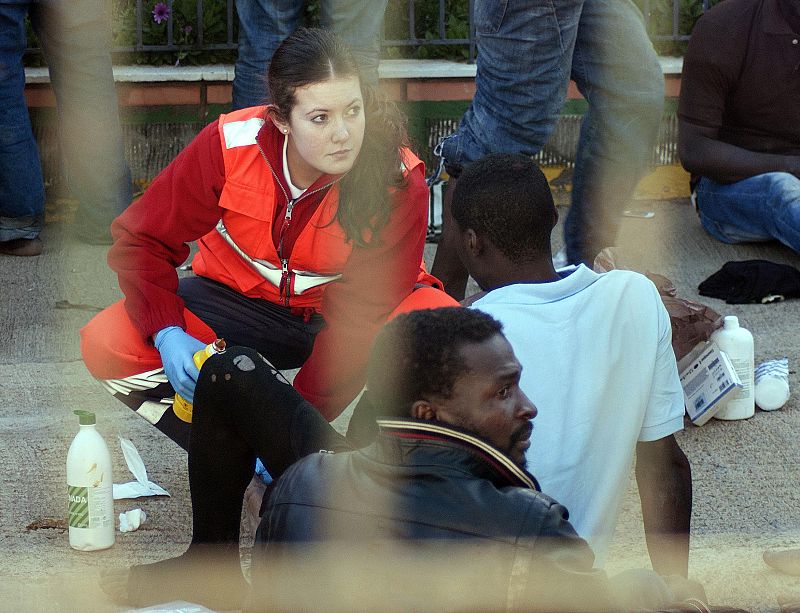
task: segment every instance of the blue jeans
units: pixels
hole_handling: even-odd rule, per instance
[[[571,78],[589,104],[579,137],[571,205],[565,226],[565,239],[569,263],[590,262],[601,248],[614,244],[620,213],[645,169],[658,132],[663,106],[663,77],[656,54],[647,35],[639,9],[629,0],[475,0],[475,20],[478,37],[476,94],[455,135],[442,142],[442,153],[449,165],[463,166],[490,153],[522,153],[534,156],[545,146],[558,120]]]
[[[722,184],[703,177],[696,187],[697,205],[702,224],[708,233],[722,242],[733,243],[777,240],[800,253],[800,179],[789,173],[774,172],[754,176],[731,184]]]
[[[107,3],[88,0],[40,0],[36,2],[10,2],[3,0],[0,4],[0,240],[35,237],[42,228],[44,208],[44,192],[38,152],[31,128],[24,96],[24,73],[22,55],[25,49],[24,18],[28,12],[49,67],[50,77],[58,107],[60,143],[72,195],[81,202],[74,227],[77,233],[88,239],[108,236],[109,223],[128,206],[132,198],[131,174],[124,153],[117,98],[109,54],[110,16]]]
[[[25,81],[22,58],[26,45],[24,22],[27,11],[27,4],[10,4],[0,3],[0,241],[35,238],[41,230],[44,219],[44,188],[37,147],[34,137],[24,96]]]
[[[233,85],[233,110],[263,104],[269,100],[266,78],[269,63],[274,52],[283,40],[300,26],[304,4],[303,0],[235,0],[239,21],[239,45]],[[387,0],[320,0],[320,21],[322,26],[331,29],[350,45],[361,67],[363,80],[373,85],[377,84],[381,28]]]

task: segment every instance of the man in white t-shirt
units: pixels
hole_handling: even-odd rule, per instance
[[[583,265],[554,270],[551,257],[550,235],[558,217],[546,178],[531,160],[521,155],[492,155],[470,165],[462,174],[453,195],[452,212],[461,235],[460,258],[485,293],[470,305],[498,318],[523,367],[521,386],[540,411],[527,455],[529,469],[539,479],[543,491],[566,506],[576,531],[589,542],[601,567],[615,529],[634,458],[648,548],[654,569],[662,574],[687,574],[691,507],[691,471],[688,461],[672,435],[683,428],[684,402],[671,341],[670,319],[654,285],[639,273],[617,270],[599,275]]]

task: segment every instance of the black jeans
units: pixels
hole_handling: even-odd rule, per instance
[[[194,397],[193,421],[189,441],[189,476],[193,513],[193,543],[238,543],[243,495],[252,477],[256,457],[260,458],[271,475],[276,479],[293,463],[304,456],[324,450],[340,451],[351,449],[344,437],[338,434],[313,406],[300,396],[278,371],[257,352],[249,348],[234,347],[209,359],[201,370]]]
[[[266,358],[279,370],[299,368],[308,358],[312,350],[315,337],[325,324],[321,315],[313,315],[306,321],[301,315],[293,315],[289,309],[262,299],[247,297],[225,285],[202,277],[188,277],[180,280],[178,294],[184,301],[187,308],[215,331],[218,337],[224,338],[229,346],[239,345],[253,348]]]

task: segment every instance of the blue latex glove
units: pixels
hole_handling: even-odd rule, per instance
[[[263,483],[268,485],[274,481],[271,476],[268,472],[266,468],[263,464],[260,458],[256,458],[255,472],[259,477]]]
[[[196,352],[205,348],[205,344],[188,334],[178,326],[171,326],[158,331],[154,337],[154,343],[161,356],[166,376],[176,392],[192,404],[196,382],[200,371],[194,364],[193,357]]]

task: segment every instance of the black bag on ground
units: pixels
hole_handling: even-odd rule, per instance
[[[718,271],[698,285],[700,295],[727,300],[728,304],[760,303],[768,296],[779,296],[785,298],[800,297],[800,271],[791,266],[765,260],[729,261]]]

